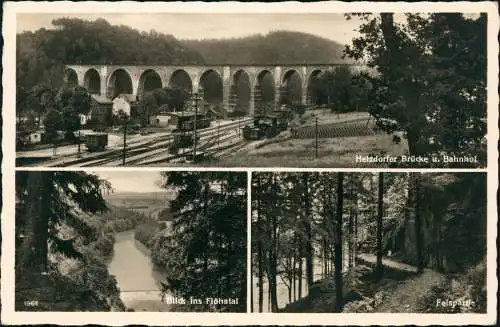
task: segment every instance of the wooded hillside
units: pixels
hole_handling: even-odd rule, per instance
[[[330,40],[306,33],[287,31],[277,31],[264,35],[254,35],[242,38],[222,39],[200,40],[184,40],[183,44],[200,54],[208,64],[275,64],[332,63],[347,62],[341,58],[344,45],[338,43]]]
[[[63,65],[68,64],[136,64],[159,65],[200,64],[204,63],[203,58],[197,53],[188,49],[173,36],[155,32],[141,32],[126,26],[118,26],[109,24],[106,20],[87,21],[73,18],[61,18],[53,21],[54,29],[40,29],[34,32],[25,32],[17,35],[17,45],[16,49],[17,63],[17,85],[27,89],[37,84],[60,85],[62,81]]]

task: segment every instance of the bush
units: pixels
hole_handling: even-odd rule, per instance
[[[473,307],[473,312],[486,312],[486,263],[482,261],[481,263],[469,269],[469,270],[464,277],[465,282],[467,286],[467,296],[477,304]]]
[[[152,222],[148,222],[137,226],[135,229],[135,233],[134,235],[135,239],[145,245],[146,247],[151,248],[152,246],[152,241],[154,236],[157,231],[159,231],[158,226],[158,225]]]

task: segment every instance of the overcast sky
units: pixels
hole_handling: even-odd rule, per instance
[[[17,32],[28,31],[34,31],[41,28],[53,28],[51,21],[56,18],[65,17],[78,18],[88,20],[95,20],[101,17],[113,25],[126,25],[141,31],[149,31],[153,29],[159,32],[173,35],[178,39],[228,38],[245,36],[255,34],[265,34],[271,31],[280,30],[298,31],[312,34],[336,41],[342,44],[349,43],[356,34],[355,29],[359,27],[360,22],[358,19],[346,20],[342,14],[329,13],[303,14],[286,13],[272,14],[227,14],[223,13],[217,14],[176,13],[172,14],[84,14],[49,14],[45,13],[29,14],[17,14]]]
[[[159,171],[101,171],[94,173],[102,179],[106,179],[111,183],[112,187],[116,193],[123,192],[151,192],[164,191],[166,190],[159,187],[162,178]]]

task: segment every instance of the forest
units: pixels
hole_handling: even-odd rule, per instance
[[[292,31],[273,31],[264,35],[258,34],[240,38],[218,39],[188,40],[182,40],[182,43],[202,56],[207,64],[257,65],[262,64],[268,65],[277,64],[301,64],[305,63],[312,64],[345,63],[353,61],[348,58],[342,58],[343,45],[331,40],[305,33]]]
[[[486,312],[486,173],[312,173],[261,172],[252,175],[252,275],[251,312],[415,312],[426,313],[465,312]],[[446,300],[461,300],[464,305],[452,307],[435,305]]]
[[[108,273],[107,263],[113,255],[114,235],[119,232],[133,229],[137,225],[145,222],[149,219],[142,214],[123,208],[110,205],[103,198],[110,190],[110,184],[96,175],[84,172],[56,171],[51,172],[25,171],[17,171],[16,176],[16,206],[15,229],[16,240],[15,263],[16,289],[15,302],[17,311],[126,311],[121,299],[115,278]]]
[[[170,203],[169,208],[160,214],[162,222],[167,221],[171,224],[158,224],[152,223],[139,225],[135,232],[135,238],[151,250],[151,259],[155,267],[166,276],[166,280],[162,283],[163,293],[187,298],[203,299],[207,298],[238,299],[238,304],[222,305],[201,304],[181,305],[172,311],[246,312],[246,248],[247,233],[246,196],[247,184],[246,173],[228,172],[164,172],[163,177],[163,187],[173,190],[178,194]]]
[[[147,32],[141,32],[124,25],[118,26],[109,24],[106,20],[100,19],[89,21],[73,18],[60,18],[52,21],[53,29],[40,29],[34,32],[24,32],[17,35],[16,59],[17,63],[16,75],[18,90],[21,88],[28,89],[38,84],[43,83],[52,86],[59,86],[63,80],[64,64],[105,64],[109,65],[132,64],[162,65],[197,64],[203,64],[204,60],[199,54],[186,48],[181,42],[171,35],[167,35],[153,31]]]

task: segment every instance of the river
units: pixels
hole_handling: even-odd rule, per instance
[[[108,266],[109,273],[115,276],[120,292],[120,296],[126,307],[138,311],[168,311],[169,305],[161,302],[160,287],[159,282],[163,280],[161,273],[155,270],[150,259],[150,251],[143,245],[134,239],[134,230],[122,232],[115,235],[114,253],[111,261]]]

